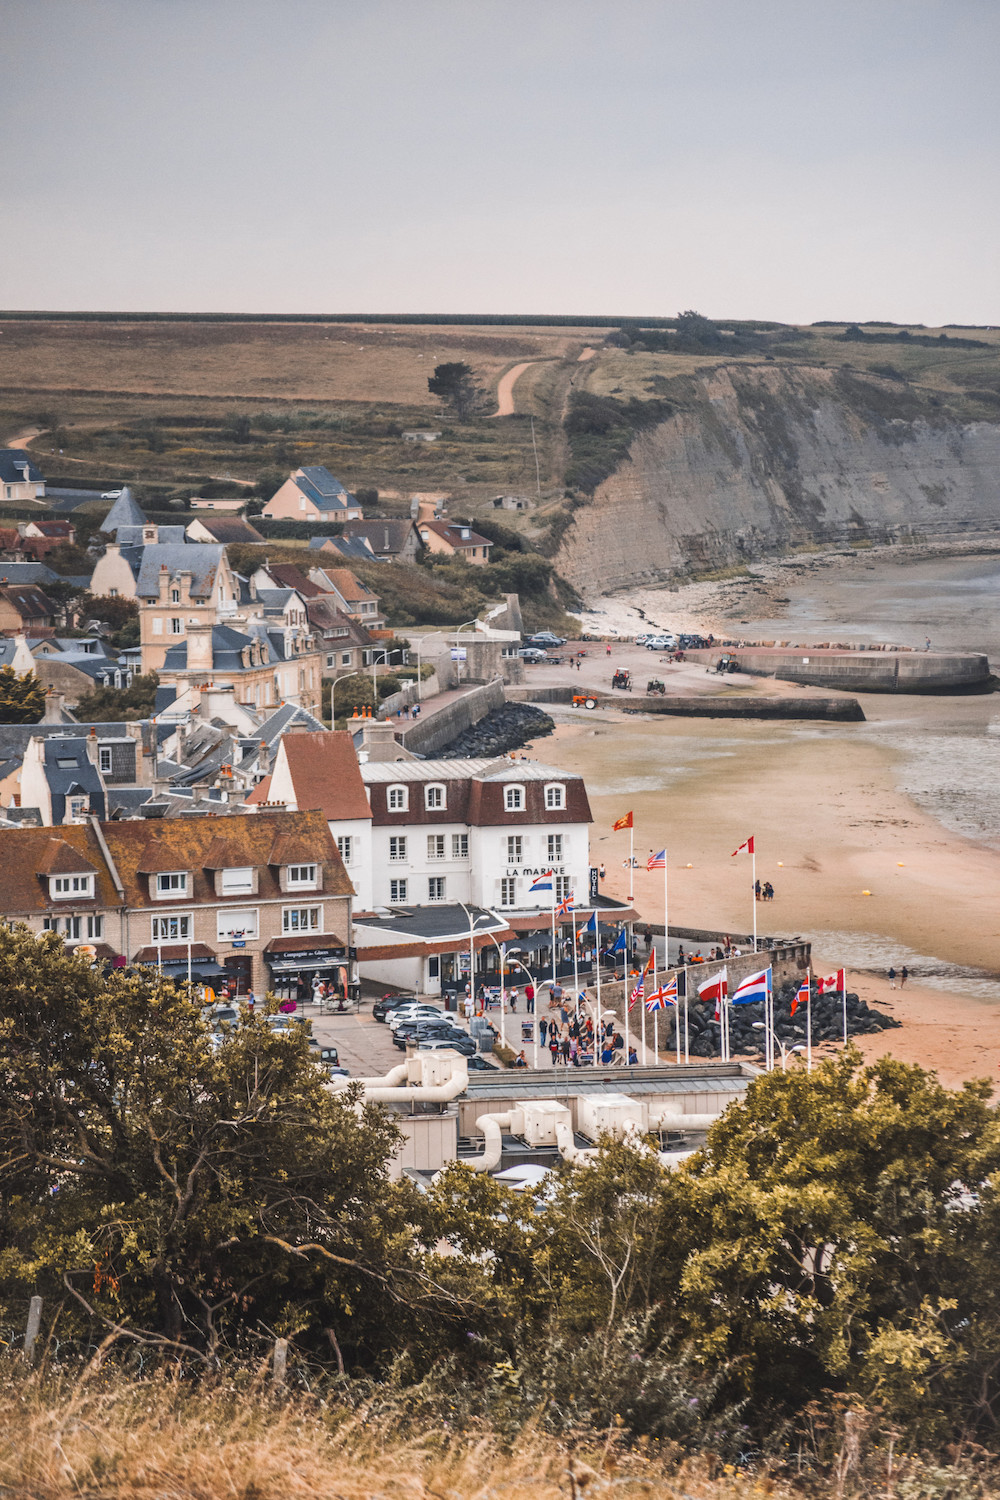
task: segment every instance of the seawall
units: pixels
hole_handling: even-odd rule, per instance
[[[710,694],[671,695],[649,697],[632,693],[611,694],[597,690],[585,695],[595,701],[599,707],[669,716],[737,719],[794,720],[825,720],[847,722],[863,721],[865,716],[860,704],[853,698],[815,698],[773,697],[757,694],[735,697],[714,696]],[[508,699],[546,704],[570,704],[576,690],[568,687],[507,688]]]
[[[723,654],[736,658],[742,672],[757,676],[768,676],[785,681],[851,692],[934,694],[991,690],[994,683],[987,655],[978,653],[941,653],[902,651],[844,650],[808,647],[781,648],[720,646],[711,650],[693,650],[688,656],[713,668]]]
[[[505,699],[505,687],[501,679],[496,680],[472,689],[431,714],[396,728],[396,737],[405,748],[422,756],[430,756],[477,723],[488,714],[504,705]],[[517,691],[508,689],[509,694]]]

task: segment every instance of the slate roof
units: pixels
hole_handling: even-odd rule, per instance
[[[326,594],[306,601],[306,611],[309,624],[323,637],[327,631],[346,630],[347,634],[343,636],[330,636],[330,646],[335,646],[339,643],[347,643],[364,646],[371,644],[373,638],[365,627],[335,606],[333,595]]]
[[[288,704],[283,704],[265,720],[255,738],[259,741],[264,741],[271,749],[283,735],[291,729],[306,729],[318,732],[325,731],[326,726],[306,709]]]
[[[145,524],[143,525],[124,525],[117,528],[115,539],[117,545],[142,548],[145,544],[144,539]],[[187,545],[186,528],[182,525],[161,525],[156,527],[158,544],[168,544]]]
[[[42,585],[56,581],[60,577],[54,571],[42,563],[34,562],[2,562],[0,566],[0,585],[29,584]]]
[[[66,798],[76,795],[89,796],[89,811],[102,819],[106,813],[105,794],[100,775],[88,756],[85,738],[77,736],[58,739],[50,738],[44,744],[44,771],[51,795],[53,824],[61,825],[66,813]]]
[[[125,487],[119,497],[114,502],[99,528],[102,533],[110,534],[116,531],[118,527],[125,526],[144,525],[146,518],[144,512],[134,499],[129,488]]]
[[[343,537],[348,538],[364,538],[376,555],[401,553],[412,533],[416,533],[416,541],[420,543],[419,533],[413,521],[408,519],[377,519],[369,521],[352,521],[345,523]]]
[[[342,537],[312,537],[309,542],[309,551],[323,551],[347,558],[370,561],[379,560],[363,538],[350,538]]]
[[[325,731],[321,733],[285,733],[278,754],[286,759],[294,790],[296,804],[301,809],[320,809],[327,819],[370,819],[371,813],[352,737],[347,731]]]
[[[44,476],[35,464],[30,454],[25,449],[0,449],[0,482],[9,483],[21,483],[25,482],[44,483]],[[27,473],[19,466],[27,463]]]
[[[137,581],[137,594],[144,598],[158,598],[160,572],[164,566],[172,577],[182,571],[191,573],[191,594],[196,597],[210,597],[223,558],[224,548],[219,544],[204,544],[200,545],[171,543],[150,545],[143,548]]]
[[[108,817],[113,819],[138,815],[142,807],[152,799],[152,789],[148,787],[111,787],[107,791]]]
[[[268,631],[261,622],[249,622],[249,631],[244,633],[229,626],[217,625],[212,627],[212,669],[232,673],[259,671],[261,666],[286,660],[284,631]],[[163,669],[167,671],[187,671],[188,646],[185,640],[167,649]],[[264,662],[247,667],[242,662],[242,650],[254,640],[263,643],[266,652]]]
[[[291,476],[297,486],[320,510],[327,511],[357,506],[354,498],[339,481],[324,466],[303,466]]]

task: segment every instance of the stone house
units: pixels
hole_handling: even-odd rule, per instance
[[[421,520],[418,526],[420,538],[427,550],[433,554],[458,557],[475,566],[484,566],[488,564],[490,550],[493,544],[486,538],[473,531],[469,525],[438,520]]]
[[[235,613],[241,600],[240,586],[221,544],[190,545],[156,544],[143,547],[136,589],[140,607],[140,637],[143,673],[161,670],[169,649],[185,641],[192,628],[211,626]],[[212,670],[209,659],[205,670]]]
[[[46,483],[44,476],[34,463],[30,455],[24,449],[0,449],[0,495],[7,502],[34,501],[44,498]]]
[[[386,518],[362,522],[351,522],[344,524],[343,537],[347,539],[363,539],[378,560],[390,562],[416,562],[424,546],[417,527],[410,519],[390,519]]]

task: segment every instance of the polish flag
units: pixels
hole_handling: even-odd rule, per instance
[[[737,850],[733,851],[732,857],[736,857],[742,850],[746,849],[752,856],[755,852],[754,845],[754,836],[750,836],[748,840],[741,844]]]
[[[728,996],[728,980],[727,967],[723,968],[697,986],[697,995],[700,1003],[710,1003],[714,1001],[717,1005]]]

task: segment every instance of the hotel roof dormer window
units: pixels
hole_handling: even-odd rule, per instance
[[[444,809],[446,805],[446,788],[444,784],[428,784],[425,789],[425,809],[430,810],[437,810]]]
[[[547,810],[560,810],[565,808],[565,789],[563,784],[547,784],[545,788],[545,805]]]
[[[52,900],[87,900],[94,898],[94,874],[77,874],[75,875],[57,875],[49,878],[49,895]]]
[[[397,784],[389,787],[387,791],[387,806],[389,811],[408,811],[408,788],[404,785]]]
[[[155,898],[159,900],[182,899],[186,898],[188,894],[188,872],[184,871],[157,872],[153,881]]]
[[[525,788],[521,785],[510,785],[505,787],[504,802],[505,811],[512,812],[523,811],[525,806]]]

